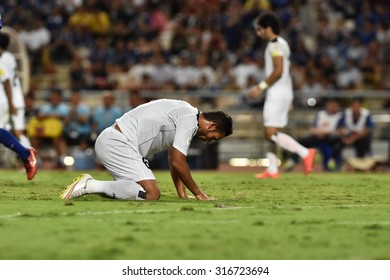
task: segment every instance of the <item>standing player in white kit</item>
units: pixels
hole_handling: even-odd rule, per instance
[[[279,177],[277,162],[276,147],[278,146],[291,152],[296,153],[304,160],[305,169],[304,171],[306,176],[311,172],[315,155],[315,149],[308,149],[299,144],[295,139],[288,135],[278,131],[287,125],[288,121],[288,112],[293,100],[293,92],[292,81],[290,73],[290,49],[286,40],[279,36],[280,30],[280,22],[274,14],[269,12],[265,12],[255,21],[257,35],[263,40],[268,41],[265,51],[265,65],[266,79],[262,81],[257,85],[252,88],[249,94],[250,98],[257,98],[267,90],[267,93],[264,105],[263,112],[264,131],[265,137],[271,144],[271,148],[267,155],[269,162],[269,166],[266,171],[256,175],[257,178],[271,178],[275,179]]]
[[[7,51],[10,41],[10,37],[6,34],[0,32],[0,63],[6,70],[10,76],[10,81],[12,89],[13,99],[13,103],[16,110],[15,114],[11,114],[11,119],[10,128],[15,136],[17,137],[22,145],[26,147],[30,147],[31,143],[24,133],[25,129],[25,108],[24,95],[20,79],[18,75],[18,68],[17,63],[15,57],[11,52]],[[4,98],[4,93],[1,97]]]
[[[168,149],[168,159],[171,175],[179,197],[187,198],[186,189],[187,187],[198,200],[206,200],[210,199],[198,186],[192,177],[186,159],[187,152],[193,138],[196,137],[205,142],[216,141],[232,134],[232,118],[222,111],[200,112],[185,101],[161,99],[141,105],[126,113],[116,121],[114,125],[104,130],[96,140],[95,151],[98,159],[105,167],[116,181],[97,181],[87,174],[82,174],[59,196],[63,199],[72,199],[87,194],[99,194],[118,199],[129,200],[158,200],[160,196],[160,191],[153,173],[150,169],[146,157],[161,151]]]

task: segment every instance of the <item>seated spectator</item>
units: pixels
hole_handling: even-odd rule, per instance
[[[64,118],[69,114],[69,109],[67,105],[62,102],[62,92],[57,89],[52,89],[49,98],[49,103],[43,105],[40,109],[36,117],[32,117],[27,125],[27,132],[33,146],[38,150],[40,150],[41,145],[48,140],[53,144],[57,154],[59,168],[62,164],[66,149],[65,143],[62,136],[64,123]]]
[[[27,94],[26,94],[24,99],[25,101],[25,113],[24,113],[26,124],[30,121],[30,119],[38,115],[39,110],[35,105],[35,95],[33,91],[31,91]]]
[[[353,146],[355,150],[356,157],[361,158],[371,155],[372,152],[371,145],[372,136],[375,125],[370,112],[368,109],[362,107],[363,98],[354,98],[349,108],[346,109],[340,123],[339,133],[343,144],[346,146]]]
[[[237,86],[241,89],[247,89],[247,84],[248,78],[252,76],[253,77],[257,80],[262,80],[264,76],[264,72],[252,59],[250,55],[246,55],[243,59],[243,61],[235,66],[233,71],[236,78],[236,82]]]
[[[85,89],[89,86],[87,86],[86,76],[86,68],[83,64],[83,60],[80,56],[76,55],[72,60],[70,65],[69,74],[69,78],[72,90],[73,89],[77,89],[78,90]]]
[[[166,62],[164,56],[160,53],[157,54],[152,57],[153,61],[153,64],[155,68],[152,74],[152,78],[153,80],[161,90],[171,90],[174,88],[173,79],[173,69],[172,65]]]
[[[114,47],[113,50],[110,54],[110,56],[107,63],[107,67],[108,71],[110,74],[115,73],[125,73],[130,67],[132,60],[132,58],[130,54],[127,49],[127,42],[123,39],[119,40],[118,40],[114,43]]]
[[[189,57],[188,59],[189,54],[183,51],[180,55],[180,60],[179,65],[176,66],[174,70],[174,80],[175,88],[178,90],[191,90],[195,88],[195,68],[190,64]]]
[[[151,54],[149,54],[145,53],[140,55],[140,58],[139,63],[132,66],[128,72],[128,77],[132,80],[136,82],[131,86],[138,86],[141,84],[143,75],[146,74],[150,77],[152,76],[155,71],[155,66],[150,62]]]
[[[223,59],[225,60],[222,60],[216,71],[216,86],[219,88],[227,90],[235,90],[239,88],[236,85],[234,72],[232,67],[232,63],[227,59]]]
[[[308,136],[298,139],[299,143],[307,147],[315,147],[321,152],[322,158],[322,169],[325,171],[329,171],[329,161],[333,158],[335,162],[335,170],[341,170],[342,164],[342,158],[341,156],[342,146],[341,140],[338,134],[338,129],[341,123],[341,119],[343,115],[340,109],[340,105],[337,99],[332,98],[325,101],[325,109],[321,110],[316,113],[315,119]],[[297,155],[292,155],[292,161],[288,160],[286,164],[287,169],[290,169],[298,162],[299,158]]]
[[[337,77],[337,84],[340,89],[346,89],[355,90],[362,89],[363,85],[363,75],[360,69],[356,67],[356,62],[352,60],[348,60],[347,65],[342,71],[338,72]]]
[[[121,108],[115,105],[115,98],[111,91],[104,91],[103,93],[102,102],[103,104],[95,109],[93,113],[92,120],[92,137],[96,139],[97,136],[106,128],[114,124],[115,120],[121,116],[122,112]]]
[[[48,47],[51,38],[51,34],[47,28],[45,27],[40,15],[35,15],[30,18],[31,22],[28,22],[24,27],[25,29],[19,32],[20,39],[25,43],[29,56],[31,64],[32,73],[35,73],[43,67],[48,65],[49,61],[48,60],[47,52],[49,51]]]
[[[301,108],[305,108],[315,106],[320,100],[321,93],[325,90],[324,89],[320,82],[316,79],[312,73],[308,72],[306,75],[306,81],[304,82],[300,91],[299,101],[299,105]]]
[[[87,89],[98,90],[105,90],[110,89],[114,87],[114,85],[110,79],[109,78],[109,74],[107,70],[107,66],[105,62],[102,60],[100,60],[92,64],[87,68],[85,70],[85,80],[87,88]]]
[[[66,142],[67,146],[79,146],[82,150],[86,150],[89,146],[90,142],[91,127],[90,116],[91,111],[88,105],[82,104],[81,99],[81,93],[78,91],[72,91],[70,98],[70,104],[69,111],[68,115],[64,118],[64,138]]]
[[[196,61],[196,66],[194,70],[195,82],[198,85],[203,79],[207,79],[205,81],[209,88],[215,86],[215,72],[213,68],[208,64],[207,56],[201,54],[197,56]]]

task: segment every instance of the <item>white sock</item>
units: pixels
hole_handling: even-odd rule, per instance
[[[87,181],[87,185],[86,192],[90,194],[104,194],[109,197],[125,200],[144,200],[146,196],[145,191],[142,186],[135,182],[130,180],[112,181],[101,181],[92,179]],[[141,193],[141,197],[139,196]]]
[[[271,152],[267,152],[266,155],[269,161],[269,168],[268,166],[267,170],[270,174],[274,174],[278,172],[277,160],[277,156],[273,153]]]
[[[24,135],[23,134],[19,136],[19,140],[21,144],[22,145],[27,148],[30,147],[31,147],[31,143],[29,139]]]
[[[273,142],[284,149],[293,153],[297,153],[301,158],[305,158],[308,154],[308,149],[300,144],[294,139],[290,136],[284,133],[278,132],[274,134],[273,134],[271,138]]]

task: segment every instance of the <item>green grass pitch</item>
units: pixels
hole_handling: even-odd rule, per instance
[[[175,259],[239,260],[254,259],[276,260],[337,259],[390,259],[390,192],[389,175],[385,173],[370,174],[356,173],[335,174],[315,173],[307,177],[299,173],[286,173],[278,180],[256,180],[253,173],[193,172],[193,176],[205,192],[218,199],[214,201],[179,200],[168,172],[155,172],[162,194],[161,200],[156,202],[124,201],[112,200],[95,195],[83,197],[66,204],[58,198],[59,192],[81,173],[69,171],[58,172],[40,171],[32,182],[28,182],[21,171],[0,170],[0,259],[5,260],[41,260],[76,259],[110,260]],[[104,171],[92,171],[92,175],[98,180],[111,180],[110,175]]]

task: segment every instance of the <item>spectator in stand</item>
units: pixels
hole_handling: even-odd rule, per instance
[[[257,64],[253,61],[252,57],[248,54],[246,54],[243,59],[242,62],[235,66],[233,71],[236,78],[236,82],[238,87],[241,89],[247,89],[247,81],[250,76],[256,78],[256,82],[258,80],[263,80],[265,76],[263,69],[260,69]]]
[[[34,117],[38,115],[39,110],[35,105],[35,93],[32,91],[29,92],[29,93],[25,95],[25,118],[26,124]]]
[[[234,90],[238,89],[236,83],[234,72],[232,67],[232,63],[228,59],[224,59],[220,64],[216,71],[216,86],[221,89],[230,90]]]
[[[104,63],[108,63],[110,58],[112,54],[109,47],[108,40],[105,36],[100,35],[95,38],[95,43],[93,47],[89,56],[89,61],[93,64],[99,61],[103,61]]]
[[[97,61],[86,68],[86,72],[85,79],[87,87],[87,89],[98,90],[104,90],[111,89],[115,86],[111,82],[109,78],[109,74],[107,70],[107,66],[105,61],[101,60]]]
[[[174,72],[174,79],[175,89],[180,90],[190,90],[195,88],[195,84],[196,82],[194,77],[195,71],[194,67],[190,64],[188,56],[189,56],[187,52],[183,52],[180,54],[179,61],[179,65],[176,66]]]
[[[68,147],[71,146],[79,146],[82,150],[86,150],[90,146],[91,124],[91,111],[88,105],[82,103],[82,97],[80,91],[72,90],[70,98],[69,113],[64,119],[64,138]]]
[[[147,74],[150,78],[154,74],[156,70],[155,66],[151,62],[151,57],[152,53],[151,52],[149,53],[143,53],[141,54],[139,60],[140,58],[139,63],[138,63],[131,67],[127,74],[131,81],[133,81],[135,87],[139,87],[142,80],[143,75]]]
[[[106,128],[114,124],[116,119],[122,115],[122,111],[119,107],[115,105],[115,96],[109,91],[104,91],[102,97],[102,105],[96,108],[93,113],[92,118],[92,134],[94,139]]]
[[[353,37],[350,40],[350,44],[349,42],[347,52],[346,54],[348,59],[355,61],[360,61],[363,57],[366,51],[366,47],[362,44],[361,43],[359,38],[357,37]]]
[[[124,73],[131,67],[132,59],[131,55],[130,54],[127,49],[127,41],[123,39],[118,39],[118,40],[114,42],[114,47],[112,51],[109,56],[107,63],[107,71],[111,74],[120,73]]]
[[[173,69],[172,65],[166,62],[164,56],[160,53],[156,53],[158,54],[153,55],[152,60],[155,69],[151,75],[152,75],[152,80],[155,82],[159,89],[164,90],[171,90],[174,88],[173,79],[173,73],[174,69]]]
[[[76,89],[79,90],[88,88],[87,82],[86,80],[87,72],[85,67],[84,66],[84,62],[82,58],[78,55],[75,55],[70,64],[69,76],[71,87],[72,89]]]
[[[196,59],[194,75],[195,75],[195,83],[198,84],[202,79],[206,79],[207,87],[211,88],[215,86],[215,72],[213,68],[208,64],[208,60],[207,56],[203,54],[199,54]]]
[[[40,109],[37,116],[31,118],[27,126],[27,131],[33,146],[38,150],[44,142],[48,141],[53,144],[57,154],[58,167],[62,166],[66,151],[66,145],[63,136],[64,119],[69,113],[69,108],[62,100],[62,92],[55,88],[51,90],[48,103],[44,104]]]
[[[301,95],[299,97],[299,103],[300,107],[305,108],[312,107],[318,104],[320,101],[321,94],[324,90],[324,89],[320,82],[315,78],[313,73],[307,71],[306,75],[306,79],[300,90]]]
[[[363,98],[358,97],[353,99],[351,103],[349,108],[346,109],[340,123],[339,133],[343,144],[346,146],[350,146],[354,147],[355,151],[356,157],[361,158],[371,155],[372,151],[371,144],[373,132],[375,125],[370,112],[368,109],[362,107],[363,102]]]
[[[25,43],[29,56],[31,63],[31,68],[33,74],[40,70],[49,63],[48,58],[48,53],[49,49],[47,48],[49,45],[51,37],[51,33],[49,31],[44,25],[40,14],[36,14],[31,16],[30,21],[27,21],[23,26],[24,29],[19,32],[20,39]]]
[[[73,33],[70,27],[68,26],[64,26],[59,32],[58,36],[57,37],[55,41],[54,39],[51,45],[51,56],[54,61],[61,62],[66,62],[72,59],[73,57],[77,52],[73,43]]]
[[[318,149],[322,156],[322,168],[325,172],[330,170],[329,161],[333,158],[335,162],[335,170],[341,170],[342,166],[342,158],[341,156],[342,146],[341,140],[338,134],[338,130],[341,124],[341,119],[343,115],[341,111],[340,105],[338,100],[334,98],[328,98],[325,103],[325,108],[317,112],[312,126],[310,129],[310,134],[298,140],[300,144],[306,147],[313,147]],[[291,159],[286,161],[285,168],[288,170],[292,168],[299,160],[298,155],[294,154]]]
[[[351,90],[359,90],[363,88],[363,75],[360,69],[356,66],[356,62],[352,60],[348,60],[347,65],[343,70],[337,73],[337,82],[338,88],[342,89]]]
[[[68,22],[69,25],[76,28],[82,27],[86,27],[92,34],[97,35],[103,35],[108,33],[111,24],[110,19],[107,13],[97,4],[92,1],[87,1],[77,8],[77,10],[69,17]]]
[[[363,74],[364,80],[366,84],[373,85],[376,87],[382,85],[384,78],[384,67],[381,62],[383,59],[382,54],[383,54],[380,43],[377,41],[373,41],[367,45],[367,50],[361,60],[360,59],[359,68]]]

